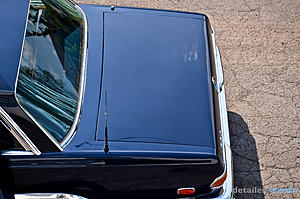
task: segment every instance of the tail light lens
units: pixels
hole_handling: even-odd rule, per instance
[[[189,188],[181,188],[177,190],[177,194],[181,196],[190,196],[195,194],[195,188],[191,187]]]
[[[211,184],[211,188],[213,189],[218,188],[223,185],[226,180],[227,176],[227,169],[225,169],[224,173],[220,176],[214,180],[215,181]]]

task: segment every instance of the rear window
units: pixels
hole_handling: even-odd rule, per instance
[[[52,135],[59,143],[63,140],[71,128],[75,115],[79,105],[78,103],[81,65],[82,56],[83,18],[80,11],[72,4],[68,1],[62,0],[41,0],[43,1],[31,0],[22,55],[17,83],[16,95],[19,102],[26,112],[34,118],[36,122]]]

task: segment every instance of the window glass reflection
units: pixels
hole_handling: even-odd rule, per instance
[[[77,98],[79,86],[81,63],[82,18],[81,13],[71,4],[67,1],[61,0],[56,1],[52,0],[44,0],[40,1],[32,1],[30,7],[22,56],[17,86],[17,98],[23,107],[58,141],[62,141],[65,136],[71,128],[77,108]]]

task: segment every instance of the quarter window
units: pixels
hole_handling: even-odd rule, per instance
[[[79,105],[78,101],[82,55],[83,17],[78,9],[68,1],[62,0],[31,0],[25,38],[17,83],[16,98],[24,109],[29,114],[47,131],[60,143],[67,134],[72,126],[75,115]]]

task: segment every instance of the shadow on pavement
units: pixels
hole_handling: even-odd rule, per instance
[[[248,126],[240,115],[236,113],[228,111],[228,118],[230,135],[232,152],[233,158],[234,182],[234,190],[236,199],[259,199],[264,198],[264,193],[258,193],[257,189],[263,189],[261,176],[257,153],[256,143],[255,140],[250,133]],[[239,193],[239,191],[243,193]]]

